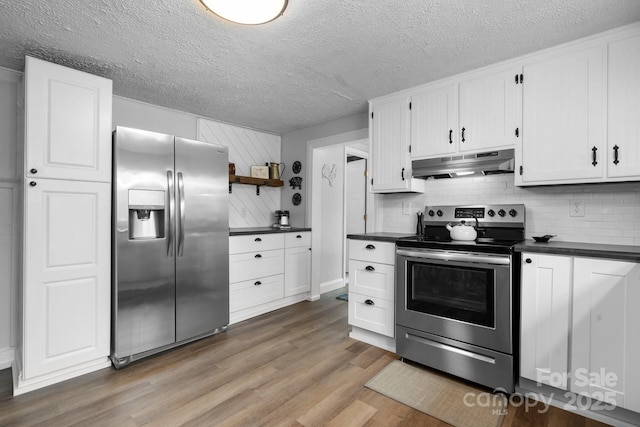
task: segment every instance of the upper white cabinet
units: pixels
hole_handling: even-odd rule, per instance
[[[602,177],[605,152],[605,107],[606,103],[604,69],[606,50],[604,46],[597,46],[525,64],[523,71],[523,133],[521,143],[521,159],[517,164],[516,183],[520,185],[577,181]]]
[[[449,79],[445,82],[427,86],[411,96],[411,158],[416,159],[435,157],[457,153],[472,153],[505,148],[514,148],[521,110],[518,104],[520,87],[518,77],[522,71],[514,65],[497,69],[492,69],[470,74],[458,79]]]
[[[608,402],[632,411],[640,412],[640,366],[637,362],[640,351],[640,335],[637,330],[640,323],[640,311],[637,306],[640,301],[640,264],[636,263],[599,259],[575,258],[574,263],[573,315],[571,341],[572,368],[573,374],[570,389],[575,392],[588,395],[597,400]]]
[[[110,80],[26,56],[25,74],[25,175],[30,178],[51,178],[75,180],[107,182],[111,182],[111,142],[112,84]]]
[[[372,163],[371,174],[372,184],[371,188],[373,192],[385,193],[398,192],[424,192],[424,180],[412,179],[410,152],[410,126],[411,122],[410,109],[408,96],[388,100],[374,101],[370,102],[370,152],[372,156]]]
[[[640,26],[634,26],[557,49],[527,59],[523,67],[523,136],[516,145],[516,185],[543,185],[640,180],[640,121],[640,82],[637,77],[640,72]]]
[[[640,34],[634,34],[628,37],[609,43],[608,52],[608,141],[607,176],[611,178],[637,178],[640,174],[640,77]]]

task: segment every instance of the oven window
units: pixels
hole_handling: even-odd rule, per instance
[[[443,265],[408,261],[407,266],[407,308],[410,310],[468,322],[489,327],[495,327],[494,287],[495,271],[490,268],[480,268]]]

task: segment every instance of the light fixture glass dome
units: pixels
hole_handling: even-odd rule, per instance
[[[227,20],[242,24],[254,25],[269,22],[282,15],[288,4],[288,0],[200,0],[210,11]]]

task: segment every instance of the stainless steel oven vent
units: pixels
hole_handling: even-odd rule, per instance
[[[435,179],[468,176],[486,175],[504,173],[513,173],[514,169],[514,149],[506,149],[480,153],[459,155],[430,159],[414,160],[412,163],[412,174],[414,178],[422,178],[426,179],[432,177]]]

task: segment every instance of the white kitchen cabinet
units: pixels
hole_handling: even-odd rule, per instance
[[[286,297],[309,292],[311,285],[311,232],[302,232],[300,233],[287,233],[285,236],[285,255],[284,296]]]
[[[521,307],[521,330],[520,369],[522,377],[544,384],[567,390],[567,374],[569,370],[569,344],[571,313],[572,257],[529,253],[522,253]]]
[[[570,387],[570,391],[588,395],[595,399],[611,403],[631,411],[640,412],[640,365],[637,361],[640,353],[640,335],[637,328],[640,323],[640,311],[637,306],[640,301],[640,263],[635,263],[600,259],[574,258],[574,274],[573,311],[571,341],[571,363],[574,374]]]
[[[230,303],[230,324],[236,323],[307,299],[310,288],[310,232],[293,232],[283,233],[267,233],[229,236],[230,253],[229,257]]]
[[[389,344],[395,336],[395,243],[369,240],[349,239],[349,274],[348,321],[352,328],[351,336],[384,348],[394,347],[395,343]]]
[[[23,221],[21,317],[20,335],[14,368],[14,396],[86,373],[109,366],[110,335],[111,251],[111,81],[106,79],[32,58],[27,57],[24,78],[25,86],[23,167]]]
[[[427,88],[411,96],[411,137],[412,145],[411,158],[416,159],[442,156],[455,153],[458,148],[458,143],[460,134],[458,124],[458,85],[452,84]]]
[[[580,182],[601,178],[606,160],[606,117],[605,113],[606,99],[605,63],[606,49],[604,45],[597,45],[526,63],[523,68],[523,131],[521,142],[516,149],[516,185],[524,185]]]
[[[101,367],[108,366],[110,335],[110,209],[111,185],[104,183],[43,179],[32,179],[27,182],[25,193],[23,300],[22,310],[23,326],[21,351],[22,357],[22,370],[18,383],[28,391],[32,382],[44,381],[47,375],[56,374],[97,364]]]
[[[640,30],[622,39],[608,43],[608,127],[607,177],[617,179],[638,179],[640,175],[640,119],[640,78]]]
[[[403,97],[370,102],[370,151],[372,158],[371,178],[372,184],[371,188],[374,193],[410,192],[424,192],[424,180],[412,179],[410,152],[410,110],[408,97]]]
[[[87,181],[111,182],[111,143],[112,81],[107,79],[26,56],[25,68],[25,173],[28,178],[50,178]]]

